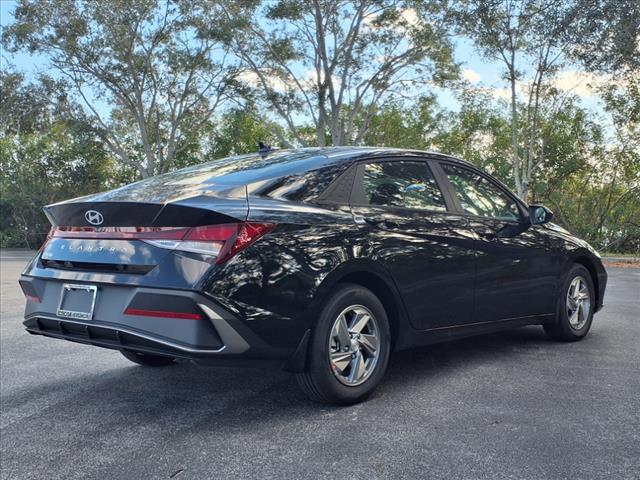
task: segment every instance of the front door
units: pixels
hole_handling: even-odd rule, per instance
[[[414,328],[419,330],[469,323],[472,317],[474,290],[475,260],[473,248],[474,237],[467,227],[467,220],[463,217],[449,212],[447,202],[426,161],[418,159],[406,160],[373,161],[359,166],[351,202],[351,207],[354,218],[361,228],[368,229],[369,246],[372,257],[378,259],[390,273],[400,292]]]
[[[554,312],[555,308],[558,264],[559,260],[553,254],[548,239],[526,221],[519,201],[499,185],[480,173],[469,168],[442,162],[441,167],[456,195],[458,206],[469,221],[469,228],[476,236],[475,249],[477,253],[474,322],[484,322],[511,319]]]

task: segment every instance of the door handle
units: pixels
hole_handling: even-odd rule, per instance
[[[399,224],[395,222],[388,220],[377,220],[369,219],[365,218],[365,222],[372,226],[376,226],[377,227],[391,229],[398,228]]]
[[[379,220],[367,218],[361,215],[353,215],[353,219],[356,224],[363,225],[367,224],[371,226],[382,228],[386,228],[391,229],[400,227],[398,223],[388,220],[383,219]]]
[[[494,232],[481,232],[483,233],[479,233],[479,236],[488,241],[494,242],[498,242],[499,238],[498,234]]]
[[[362,225],[367,224],[367,220],[363,216],[354,214],[353,217],[354,222],[357,224]]]

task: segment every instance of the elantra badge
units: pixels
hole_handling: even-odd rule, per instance
[[[93,225],[100,225],[102,224],[104,220],[103,215],[99,212],[95,210],[87,210],[85,213],[85,218],[87,222]]]

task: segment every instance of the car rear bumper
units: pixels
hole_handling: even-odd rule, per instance
[[[262,364],[270,360],[282,364],[294,351],[269,346],[252,331],[243,320],[199,292],[95,283],[85,283],[97,288],[94,312],[91,319],[68,318],[60,314],[61,295],[66,282],[23,275],[20,279],[20,284],[27,298],[24,324],[28,333],[118,350],[128,350],[191,360],[203,364],[230,363],[247,364]],[[189,313],[190,319],[149,316],[149,312],[177,311]]]

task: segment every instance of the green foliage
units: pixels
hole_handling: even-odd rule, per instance
[[[439,123],[442,119],[442,115],[437,106],[435,96],[426,96],[419,99],[415,104],[408,106],[398,101],[390,101],[383,105],[371,118],[368,130],[364,137],[364,144],[375,146],[392,146],[400,148],[417,149],[428,148],[428,139],[438,127]]]
[[[609,72],[625,72],[630,75],[637,75],[640,68],[640,3],[636,0],[592,0],[573,2],[574,20],[565,31],[565,36],[573,57],[579,59],[589,70]]]
[[[42,211],[44,205],[105,189],[110,183],[109,178],[114,166],[112,160],[106,153],[102,144],[89,129],[62,121],[53,122],[47,131],[4,135],[0,141],[0,161],[2,168],[0,175],[1,196],[0,205],[0,245],[4,247],[15,247],[38,248],[43,241],[50,227],[49,223]]]
[[[247,4],[244,0],[213,2],[221,5],[231,26],[241,25],[228,40],[229,47],[242,61],[243,77],[253,99],[261,109],[278,116],[286,127],[288,135],[298,146],[361,144],[373,114],[395,96],[412,95],[417,86],[424,88],[431,83],[439,84],[458,77],[458,66],[453,60],[453,46],[444,26],[443,2],[434,0],[382,0],[362,1],[320,0],[312,3],[302,0],[284,0]],[[309,137],[307,127],[310,123],[314,130],[314,137]]]
[[[11,51],[29,51],[48,56],[54,69],[71,84],[77,97],[91,114],[93,124],[99,129],[105,144],[124,166],[136,168],[142,177],[163,173],[175,167],[173,160],[192,146],[193,135],[207,122],[218,107],[236,93],[236,69],[224,63],[227,53],[218,41],[223,32],[216,33],[221,16],[212,2],[198,1],[180,2],[157,0],[20,0],[14,12],[15,21],[4,30],[2,37],[4,47]]]
[[[0,146],[0,246],[38,248],[43,241],[49,229],[49,223],[42,211],[44,205],[106,189],[122,180],[111,157],[107,154],[104,144],[93,128],[83,117],[76,105],[67,101],[64,84],[43,77],[37,83],[25,84],[22,76],[14,73],[2,73],[0,77],[0,100],[2,119]]]
[[[207,140],[207,150],[204,158],[208,160],[257,151],[259,140],[268,145],[277,146],[279,140],[274,132],[282,128],[278,125],[262,120],[254,109],[246,108],[244,109],[234,109],[227,112],[222,116],[216,126],[212,128]]]
[[[509,120],[506,115],[506,108],[492,101],[489,96],[480,91],[472,90],[464,90],[459,96],[460,108],[459,112],[449,112],[442,116],[445,123],[441,125],[439,133],[432,139],[432,148],[436,150],[463,158],[487,170],[508,185],[513,185],[512,168],[509,160],[510,150],[510,133]]]

